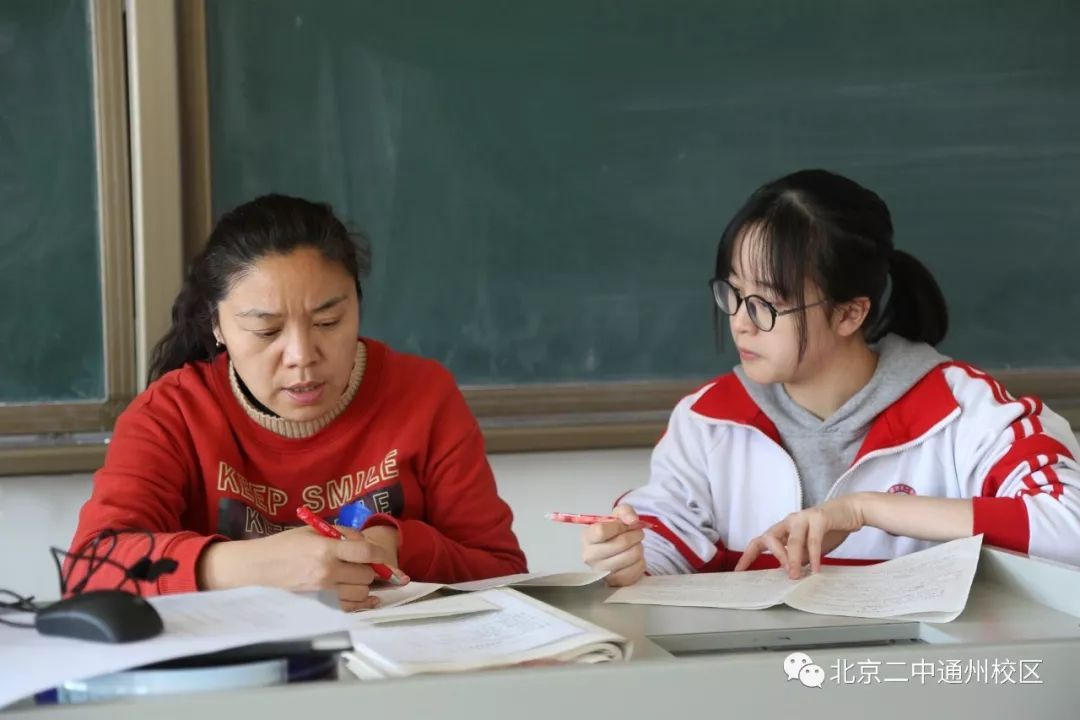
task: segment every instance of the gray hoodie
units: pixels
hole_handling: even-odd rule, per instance
[[[753,400],[778,429],[784,447],[794,460],[802,483],[804,508],[821,504],[834,483],[851,465],[875,418],[902,396],[933,368],[949,359],[927,344],[913,342],[890,333],[871,348],[879,354],[878,364],[871,380],[828,418],[821,420],[792,400],[781,383],[762,385],[750,380],[740,365],[735,368],[735,373]]]

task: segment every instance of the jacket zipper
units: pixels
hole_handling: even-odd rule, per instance
[[[823,502],[833,499],[835,490],[854,470],[862,465],[867,461],[874,458],[885,457],[899,453],[918,446],[924,443],[953,421],[959,414],[959,410],[954,410],[933,428],[914,440],[904,444],[878,450],[872,451],[860,459],[849,468],[835,481],[826,495]]]
[[[775,445],[788,462],[791,468],[795,478],[798,494],[798,511],[803,509],[803,486],[798,468],[790,454],[788,453],[770,437],[756,427],[750,425],[728,421],[714,421],[723,424],[735,427],[750,429],[762,436],[768,442]]]

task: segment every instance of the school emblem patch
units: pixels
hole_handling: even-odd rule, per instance
[[[909,485],[903,483],[899,483],[891,486],[888,490],[889,493],[898,494],[917,495],[916,491]]]

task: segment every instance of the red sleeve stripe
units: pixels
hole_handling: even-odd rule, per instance
[[[1064,487],[1056,471],[1053,467],[1043,467],[1043,473],[1049,481],[1051,497],[1056,499],[1060,497],[1063,492]]]
[[[695,573],[726,572],[733,571],[744,552],[728,551],[722,542],[717,542],[715,555],[707,563],[698,557],[674,532],[655,516],[640,515],[641,519],[648,520],[657,526],[656,532],[673,544],[676,548],[690,564]],[[827,565],[858,566],[880,563],[884,561],[877,559],[854,559],[832,558],[826,556],[822,558],[822,564]],[[763,552],[753,561],[748,569],[753,570],[779,568],[779,563],[773,555]]]
[[[1013,422],[1010,426],[1013,432],[1014,442],[1033,434],[1030,423],[1027,422],[1027,417],[1025,416]]]
[[[771,554],[763,552],[757,556],[746,570],[759,570],[780,568],[780,565],[776,557]],[[744,553],[742,552],[729,551],[725,555],[724,561],[718,570],[724,572],[732,572]]]
[[[1014,441],[1020,440],[1026,437],[1044,432],[1044,428],[1039,417],[1026,415],[1011,423],[1010,427],[1013,431]]]
[[[1044,466],[1035,473],[1024,477],[1023,479],[1027,488],[1017,493],[1017,496],[1027,495],[1032,496],[1045,493],[1056,499],[1060,497],[1063,492],[1064,487],[1056,471],[1053,467]],[[1045,481],[1041,484],[1035,481],[1035,474],[1041,474]]]
[[[986,543],[1027,554],[1029,545],[1029,524],[1026,504],[1022,498],[990,498],[976,497],[972,499],[973,505],[973,534],[984,534]]]
[[[1032,422],[1032,418],[1026,416],[1021,419],[1021,428],[1023,432],[1022,437],[1027,437],[1035,434],[1034,422]]]
[[[991,497],[996,495],[998,490],[1008,477],[1024,462],[1028,462],[1031,469],[1038,467],[1037,456],[1041,454],[1052,455],[1073,459],[1068,449],[1059,441],[1045,434],[1033,434],[1013,443],[1008,452],[990,469],[984,480],[981,494],[985,497]]]
[[[1021,478],[1027,489],[1026,490],[1018,491],[1017,496],[1024,494],[1030,494],[1042,492],[1042,486],[1035,480],[1033,471]]]
[[[734,562],[730,562],[730,554],[721,540],[716,543],[716,552],[712,559],[703,565],[697,572],[702,573],[708,573],[733,570],[737,560]]]
[[[958,362],[947,363],[947,366],[956,367],[964,371],[972,378],[982,380],[989,386],[995,400],[1002,404],[1006,404],[1012,400],[1012,398],[998,381],[984,372],[964,363]]]
[[[995,400],[1000,404],[1008,404],[1012,402],[1019,402],[1025,407],[1025,415],[1040,415],[1045,407],[1039,397],[1031,396],[1023,396],[1015,399],[999,381],[984,372],[964,363],[953,361],[944,365],[948,367],[955,367],[962,370],[972,378],[982,380],[987,383]]]
[[[656,516],[648,515],[639,515],[639,519],[646,520],[654,524],[657,527],[653,531],[671,543],[691,566],[694,572],[698,572],[706,565],[706,561],[699,557],[681,538]]]
[[[866,566],[881,563],[886,559],[836,558],[826,556],[821,559],[823,565],[840,566]],[[774,555],[763,553],[756,557],[747,570],[775,569],[779,567],[779,563]],[[723,565],[720,569],[724,571],[733,571],[744,553],[737,551],[726,551]]]
[[[1022,438],[1035,434],[1034,424],[1031,417],[1027,416],[1023,416],[1020,421],[1022,433]]]

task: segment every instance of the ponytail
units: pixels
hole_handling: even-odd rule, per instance
[[[825,170],[811,169],[798,171],[768,183],[755,191],[729,224],[719,243],[715,277],[726,278],[730,272],[738,243],[750,228],[763,245],[756,276],[771,285],[783,300],[803,305],[805,281],[811,280],[834,305],[865,297],[871,300],[871,322],[863,327],[864,338],[872,344],[891,332],[913,341],[936,345],[945,338],[948,322],[945,296],[927,268],[910,254],[896,249],[893,242],[894,231],[890,211],[881,196],[846,177]],[[801,314],[795,317],[799,335],[800,361],[807,342],[807,328]]]
[[[187,363],[212,359],[217,353],[217,345],[212,330],[213,324],[212,309],[207,299],[200,291],[196,267],[189,272],[182,287],[173,304],[171,312],[171,325],[168,331],[154,347],[149,364],[147,382],[151,382]]]
[[[948,316],[945,298],[939,286],[928,269],[915,257],[903,251],[894,249],[890,254],[888,271],[892,281],[892,289],[882,313],[881,322],[876,324],[882,334],[894,333],[913,341],[936,345],[944,339],[948,326]]]

